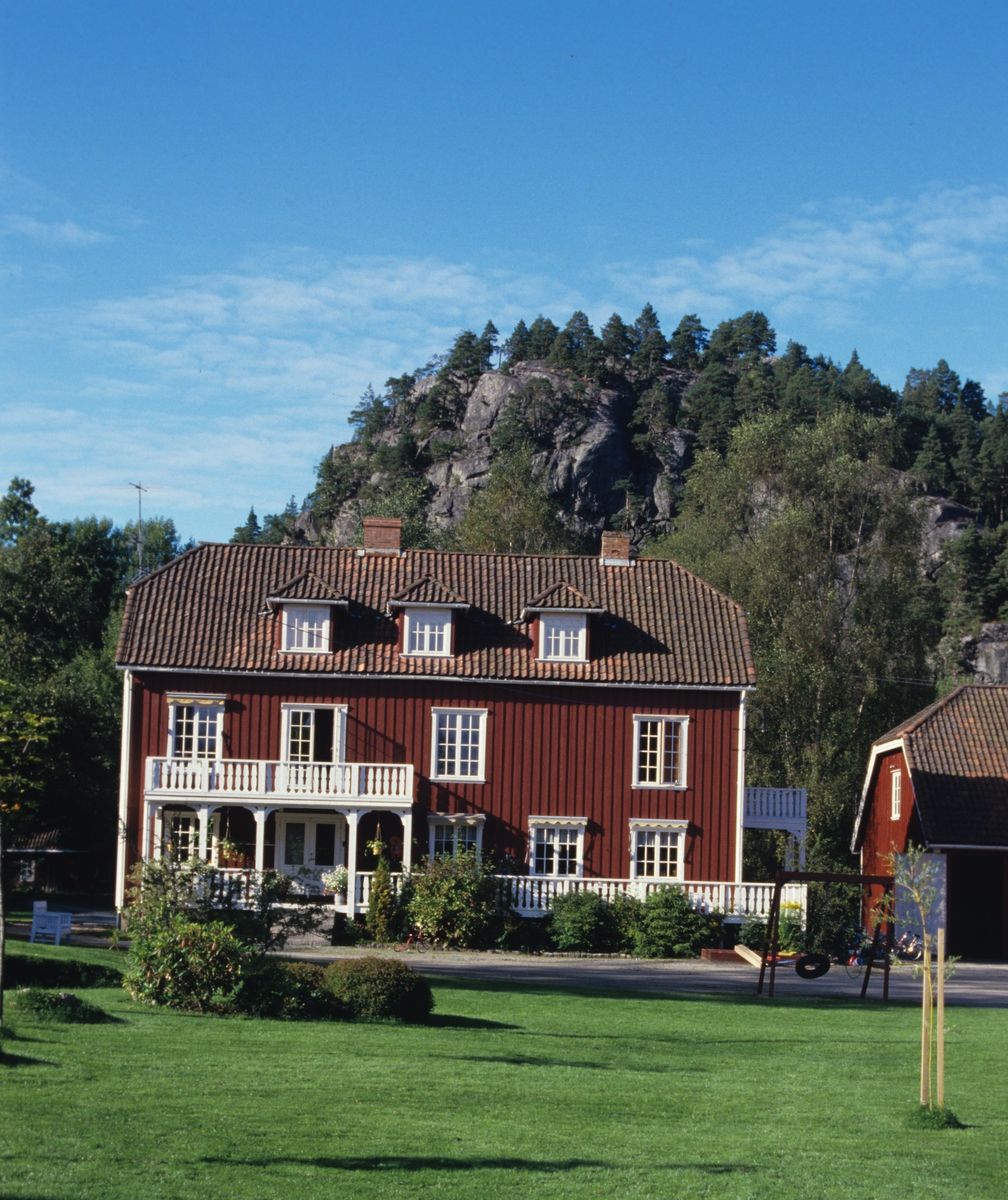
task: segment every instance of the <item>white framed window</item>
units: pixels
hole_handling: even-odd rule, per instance
[[[634,748],[633,787],[661,787],[682,788],[686,786],[687,772],[688,718],[645,715],[634,715]]]
[[[553,615],[544,612],[540,616],[540,648],[539,655],[541,659],[561,661],[585,661],[587,644],[587,618],[583,615]]]
[[[892,771],[890,780],[891,788],[891,820],[895,821],[901,819],[901,795],[902,771],[899,769]]]
[[[530,873],[537,876],[570,877],[581,877],[583,873],[584,838],[587,822],[585,818],[566,818],[530,817],[529,822],[530,836],[529,859]]]
[[[683,880],[683,862],[688,821],[630,819],[631,878],[679,881]]]
[[[432,715],[432,778],[481,782],[485,781],[486,710],[434,709]]]
[[[289,763],[328,763],[345,761],[346,705],[303,705],[290,703],[282,705],[281,759]]]
[[[444,609],[432,609],[410,608],[405,610],[405,618],[406,626],[404,643],[407,654],[425,656],[451,656],[452,611]]]
[[[222,758],[222,745],[224,696],[193,696],[177,695],[169,697],[169,724],[167,756],[171,758],[216,760]]]
[[[282,646],[285,651],[300,652],[328,652],[330,648],[330,607],[323,605],[285,604],[283,610],[283,625]]]
[[[428,815],[429,837],[429,859],[452,857],[468,852],[481,852],[483,829],[485,817],[479,815],[432,813]]]
[[[184,862],[196,859],[198,854],[200,821],[194,812],[165,809],[161,819],[161,841],[160,852],[162,857],[178,862]],[[207,846],[210,847],[215,829],[215,819],[212,815],[209,821],[207,835]]]

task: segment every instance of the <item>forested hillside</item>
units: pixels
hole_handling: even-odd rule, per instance
[[[449,352],[363,396],[350,419],[353,437],[323,456],[314,493],[259,525],[253,512],[235,540],[285,540],[346,544],[358,542],[363,515],[402,516],[406,545],[491,550],[595,552],[602,528],[629,528],[640,553],[673,556],[740,601],[747,609],[760,678],[750,735],[750,782],[809,788],[816,861],[843,863],[870,741],[959,680],[994,678],[1008,620],[1008,416],[1003,397],[991,405],[977,382],[961,379],[946,362],[909,372],[901,393],[882,383],[855,354],[842,366],[791,341],[779,354],[775,334],[762,313],[749,312],[707,331],[695,314],[685,315],[668,338],[649,305],[631,325],[615,313],[597,335],[582,312],[560,329],[541,315],[500,343],[494,325],[461,334]],[[776,847],[753,840],[748,852],[750,871],[768,870]]]
[[[596,552],[602,528],[629,527],[640,553],[673,556],[745,605],[759,674],[749,733],[749,783],[808,787],[814,836],[813,861],[843,863],[870,741],[959,680],[999,680],[1008,660],[1008,409],[945,364],[909,372],[901,393],[883,385],[855,355],[842,367],[791,342],[780,355],[765,316],[751,312],[708,331],[690,314],[667,337],[648,306],[631,325],[614,314],[598,336],[579,312],[561,330],[541,315],[499,344],[495,327],[461,334],[448,353],[364,396],[351,415],[352,439],[324,454],[313,494],[260,522],[252,511],[235,541],[355,543],[365,514],[402,516],[406,545],[488,550]],[[126,584],[138,570],[135,529],[95,518],[52,523],[35,509],[30,482],[14,479],[0,506],[0,712],[34,712],[55,719],[35,811],[16,814],[11,834],[87,847],[99,878],[114,861],[121,690],[112,659]],[[145,522],[145,565],[157,566],[182,550],[170,519]],[[748,872],[767,872],[780,848],[769,839],[752,839],[747,849]]]

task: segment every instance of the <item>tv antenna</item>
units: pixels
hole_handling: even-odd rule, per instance
[[[128,484],[132,488],[136,488],[138,495],[138,521],[135,542],[138,560],[138,571],[131,582],[141,579],[150,573],[149,569],[144,567],[143,560],[143,550],[144,542],[142,516],[142,494],[150,489],[143,486],[141,482]]]

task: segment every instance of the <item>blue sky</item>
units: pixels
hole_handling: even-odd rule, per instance
[[[149,506],[174,516],[186,537],[225,539],[254,503],[260,515],[310,491],[321,453],[347,436],[346,415],[362,391],[443,351],[461,328],[493,320],[502,332],[542,311],[560,323],[581,307],[598,327],[614,309],[631,319],[650,300],[669,330],[690,310],[709,325],[753,307],[767,311],[778,334],[845,361],[853,349],[889,384],[943,357],[994,396],[1008,388],[1008,119],[1003,80],[1008,8],[987,4],[501,4],[23,3],[0,0],[0,478],[30,477],[40,509],[53,518],[96,512],[124,521],[134,510],[129,481],[150,483]]]

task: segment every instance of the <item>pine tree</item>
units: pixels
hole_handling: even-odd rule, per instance
[[[253,544],[259,541],[261,529],[253,506],[249,512],[248,517],[244,525],[236,527],[230,542],[237,544]]]
[[[559,328],[549,319],[540,314],[533,322],[528,332],[527,360],[538,360],[546,358],[559,332]]]
[[[629,363],[630,357],[637,347],[637,342],[634,330],[626,324],[618,313],[613,313],[602,329],[602,343],[605,355],[614,369],[624,369]]]
[[[664,361],[668,351],[668,344],[661,332],[659,320],[651,304],[647,303],[634,324],[634,328],[637,347],[632,357],[633,366],[650,378]]]
[[[702,324],[697,314],[687,314],[681,320],[670,340],[669,344],[671,365],[678,368],[695,370],[699,368],[709,341],[709,332]]]
[[[511,335],[505,342],[503,348],[506,360],[509,365],[524,361],[531,356],[529,352],[530,338],[528,329],[523,320],[519,319]]]

